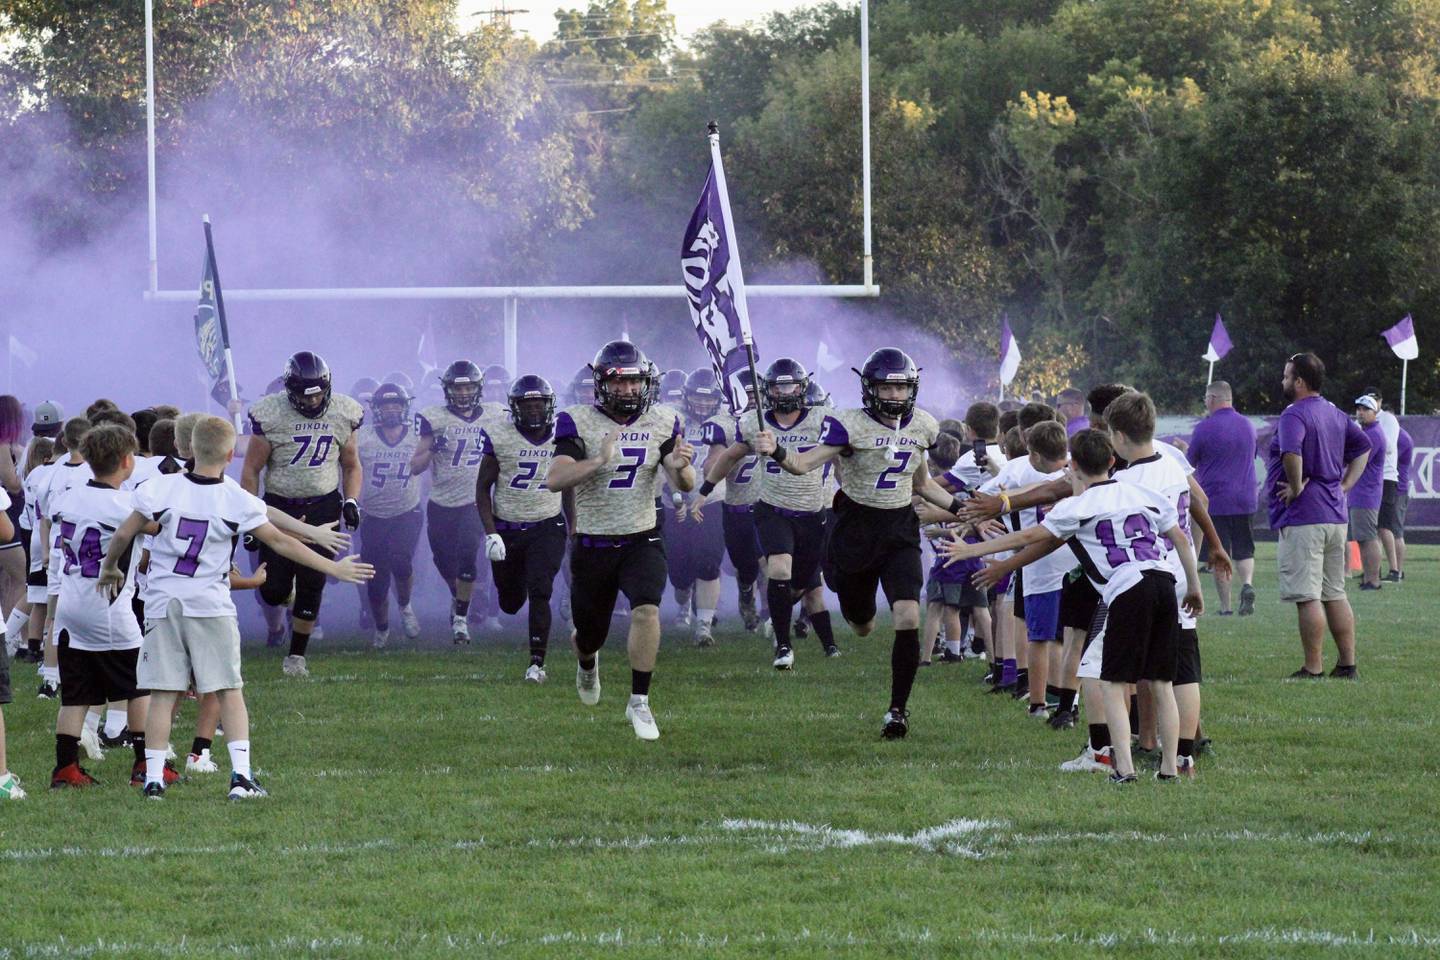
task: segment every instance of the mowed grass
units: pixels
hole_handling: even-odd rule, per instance
[[[603,702],[583,708],[573,693],[573,658],[562,644],[540,689],[518,681],[527,659],[518,647],[375,653],[355,648],[315,650],[309,683],[282,679],[277,655],[249,649],[247,667],[255,759],[272,797],[259,803],[226,803],[223,774],[175,785],[163,803],[146,803],[127,785],[128,751],[88,765],[105,783],[89,792],[49,793],[54,706],[34,700],[28,667],[16,667],[18,702],[6,710],[12,764],[33,796],[0,808],[0,957],[167,956],[605,956],[666,957],[887,956],[1420,956],[1440,954],[1440,786],[1434,702],[1440,549],[1413,548],[1406,584],[1352,597],[1359,619],[1361,681],[1284,682],[1299,661],[1293,609],[1275,601],[1273,548],[1261,547],[1256,617],[1202,620],[1206,726],[1216,745],[1194,783],[1113,788],[1101,777],[1056,771],[1082,745],[1079,732],[1056,733],[979,688],[980,664],[930,667],[918,678],[910,739],[886,744],[877,735],[888,692],[889,638],[860,640],[840,631],[845,657],[827,662],[807,640],[793,675],[770,670],[766,641],[727,630],[714,650],[667,639],[652,695],[663,739],[640,744],[622,717],[629,676],[617,638],[602,655]],[[176,743],[188,744],[193,705],[177,724]]]

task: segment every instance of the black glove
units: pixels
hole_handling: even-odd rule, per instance
[[[436,453],[445,452],[448,448],[448,442],[444,434],[437,433],[432,436],[432,451]]]
[[[352,499],[346,499],[342,505],[342,515],[344,522],[345,528],[352,531],[357,529],[361,521],[361,515],[359,506],[356,500]]]

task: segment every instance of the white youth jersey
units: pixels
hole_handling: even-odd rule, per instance
[[[977,489],[990,480],[996,479],[998,475],[992,476],[989,470],[978,466],[975,461],[973,445],[967,445],[956,464],[945,475],[958,490]],[[1002,448],[996,444],[986,444],[986,457],[1002,469],[1007,465],[1008,461]]]
[[[1163,448],[1156,444],[1156,453],[1132,462],[1114,474],[1116,478],[1141,486],[1160,495],[1175,508],[1180,529],[1193,544],[1189,510],[1191,495],[1188,476],[1173,456],[1167,456]],[[1170,570],[1176,576],[1177,588],[1183,594],[1185,579],[1183,564],[1178,551],[1170,550],[1168,556]],[[1180,611],[1180,623],[1186,629],[1194,629],[1196,622],[1195,618],[1186,613],[1182,607]]]
[[[927,451],[933,446],[939,432],[938,423],[929,413],[917,408],[900,425],[898,430],[881,422],[864,409],[830,410],[824,419],[819,438],[820,445],[844,447],[846,454],[840,472],[840,486],[845,495],[856,503],[879,509],[897,509],[911,506],[914,475]]]
[[[418,445],[418,435],[411,424],[406,423],[395,443],[387,440],[377,424],[365,424],[356,433],[357,452],[361,463],[363,478],[360,501],[365,515],[384,519],[402,515],[417,508],[420,496],[420,479],[411,473],[410,464]]]
[[[550,491],[545,482],[554,453],[554,426],[549,427],[533,442],[517,429],[511,419],[507,417],[489,420],[482,435],[483,454],[495,458],[498,471],[492,498],[494,515],[498,519],[510,522],[537,522],[553,517],[561,512],[562,493]]]
[[[29,572],[33,573],[42,570],[45,564],[46,553],[40,541],[42,513],[39,506],[39,495],[47,483],[49,474],[54,468],[56,464],[38,464],[24,479],[23,486],[25,505],[22,522],[31,532]]]
[[[97,589],[101,566],[115,532],[132,512],[132,493],[91,480],[66,492],[56,500],[53,524],[58,527],[63,557],[56,617],[56,635],[66,630],[71,648],[93,651],[138,649],[143,637],[131,606],[136,587],[134,574],[140,551],[136,543],[119,564],[125,575],[125,584],[114,601]]]
[[[1023,575],[1025,596],[1036,595],[1061,589],[1065,576],[1075,565],[1075,558],[1068,550],[1060,549],[1026,566]],[[1006,462],[997,476],[982,484],[980,491],[991,494],[997,493],[1002,489],[1013,490],[1058,479],[1065,475],[1064,469],[1046,473],[1034,467],[1027,455]],[[1018,509],[1006,518],[1013,530],[1025,529],[1040,524],[1055,505],[1039,505]]]
[[[130,477],[121,484],[121,490],[133,490],[142,483],[161,474],[161,467],[167,458],[163,456],[157,456],[149,457],[136,455],[134,459],[134,469]]]
[[[236,616],[228,580],[233,553],[240,536],[267,523],[267,505],[244,490],[231,477],[211,478],[186,473],[159,476],[132,492],[134,510],[160,524],[160,531],[153,536],[144,600],[146,619],[163,619],[170,600],[178,598],[187,617]]]
[[[56,463],[47,478],[45,487],[39,492],[38,505],[41,516],[51,521],[50,542],[46,546],[47,589],[50,596],[57,596],[60,584],[61,558],[59,532],[54,526],[54,509],[59,497],[69,490],[93,478],[93,472],[86,462],[72,463],[67,459]]]
[[[1166,533],[1177,526],[1177,515],[1173,503],[1152,490],[1121,480],[1111,479],[1093,485],[1080,495],[1060,500],[1042,521],[1042,525],[1057,538],[1067,540],[1089,578],[1107,604],[1139,581],[1145,570],[1171,571]]]

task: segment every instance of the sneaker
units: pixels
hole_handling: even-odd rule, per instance
[[[74,762],[56,770],[52,773],[52,777],[50,785],[51,789],[76,788],[82,788],[96,785],[99,782],[80,766],[78,762]]]
[[[713,628],[712,624],[697,620],[695,627],[695,646],[705,648],[714,646]]]
[[[103,760],[105,755],[98,736],[98,731],[87,726],[82,726],[80,738],[80,745],[90,759],[96,761]]]
[[[660,734],[649,705],[648,697],[642,697],[632,696],[626,708],[625,715],[627,720],[631,722],[637,738],[644,741],[651,741],[658,740]]]
[[[1011,693],[1012,698],[1018,700],[1027,699],[1029,694],[1028,681],[1022,682],[1017,680]]]
[[[1255,592],[1252,585],[1246,584],[1242,586],[1240,597],[1240,603],[1238,611],[1238,616],[1252,616],[1254,612]]]
[[[941,663],[959,663],[963,662],[967,659],[963,652],[958,654],[953,652],[948,649],[943,649],[936,659]]]
[[[285,676],[305,678],[309,676],[305,657],[298,655],[287,655],[282,662],[282,672]]]
[[[419,620],[412,606],[408,604],[400,608],[403,634],[409,639],[415,639],[420,635],[421,629]]]
[[[542,665],[533,662],[527,669],[524,676],[524,680],[531,683],[542,684],[546,681],[547,677],[546,673]]]
[[[252,778],[243,776],[237,772],[232,772],[228,794],[229,800],[238,800],[263,798],[268,796],[268,792]]]
[[[1358,672],[1355,664],[1345,665],[1341,665],[1337,664],[1332,670],[1329,675],[1333,678],[1350,679],[1358,679]]]
[[[827,658],[836,658],[841,656],[842,652],[838,645],[832,643],[824,647],[824,653]]]
[[[1361,582],[1359,589],[1362,591],[1378,591],[1383,588],[1381,583],[1377,582],[1373,584]]]
[[[1128,785],[1137,783],[1138,779],[1135,774],[1123,775],[1117,771],[1113,771],[1108,778],[1109,783],[1115,785]]]
[[[772,666],[777,670],[789,670],[793,669],[795,659],[793,649],[787,645],[781,645],[776,650]]]
[[[897,740],[905,738],[908,732],[908,710],[898,710],[892,707],[886,713],[883,719],[882,738],[886,740]]]
[[[22,787],[18,778],[13,772],[8,772],[0,777],[0,801],[7,800],[20,800],[25,798],[26,794]]]
[[[127,747],[131,745],[131,734],[128,728],[122,728],[121,732],[114,737],[107,736],[102,727],[98,734],[98,740],[102,748],[116,748]]]
[[[1403,582],[1404,576],[1402,571],[1392,570],[1382,578],[1384,582],[1395,583]]]
[[[810,625],[808,615],[802,610],[795,619],[792,626],[793,632],[795,637],[801,639],[808,637]]]
[[[1177,757],[1177,775],[1189,779],[1193,779],[1196,774],[1196,770],[1194,761],[1192,757],[1182,756]]]
[[[163,800],[166,788],[163,783],[155,782],[145,784],[142,794],[143,798],[147,800]]]
[[[595,668],[587,671],[577,664],[576,683],[576,688],[580,701],[587,706],[593,706],[599,703],[601,692],[601,687],[598,670],[598,653]]]
[[[1087,743],[1079,756],[1059,765],[1059,769],[1063,772],[1111,772],[1114,768],[1111,746],[1105,747],[1095,750]]]
[[[188,754],[185,766],[187,772],[202,773],[213,773],[218,772],[218,767],[212,759],[211,750],[207,747],[198,754],[194,753]]]
[[[1297,680],[1304,680],[1323,679],[1325,675],[1323,671],[1312,673],[1303,667],[1289,675],[1288,679]]]
[[[382,649],[387,646],[390,638],[390,631],[388,627],[382,628],[375,628],[372,640],[372,649]]]
[[[1048,722],[1051,728],[1057,730],[1067,730],[1075,728],[1077,724],[1077,717],[1074,709],[1062,710],[1057,709],[1051,716]]]
[[[1032,704],[1028,707],[1027,714],[1029,718],[1049,721],[1051,714],[1051,707],[1047,704]]]
[[[58,694],[58,687],[47,680],[42,680],[39,688],[37,694],[38,699],[52,700],[57,698]]]
[[[468,645],[471,639],[467,619],[462,615],[456,614],[452,616],[452,640],[455,645]]]
[[[1159,782],[1168,783],[1178,782],[1181,778],[1180,774],[1165,774],[1157,770],[1154,775],[1154,779]],[[1178,771],[1178,762],[1177,769]]]
[[[142,786],[146,780],[146,764],[144,760],[133,763],[131,776],[129,781],[132,786]],[[178,770],[168,761],[163,766],[163,781],[166,786],[179,781],[181,777]]]

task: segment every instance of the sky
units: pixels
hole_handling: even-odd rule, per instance
[[[677,32],[681,41],[700,28],[720,19],[735,24],[758,19],[772,12],[787,11],[810,4],[815,0],[724,0],[723,4],[708,0],[668,0],[669,11],[675,16]],[[511,15],[514,26],[541,43],[552,37],[554,30],[554,10],[562,8],[584,8],[587,4],[580,0],[460,0],[457,11],[463,25],[470,25],[478,11],[488,11],[499,8],[530,11]]]

